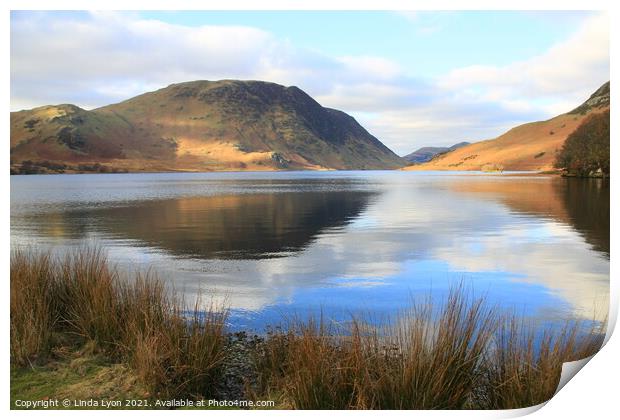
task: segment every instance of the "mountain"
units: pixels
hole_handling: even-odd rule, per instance
[[[468,142],[461,142],[449,147],[423,147],[403,157],[407,161],[414,164],[427,162],[437,155],[451,151],[456,149],[471,144]]]
[[[299,88],[258,81],[223,80],[219,81],[197,81],[175,84],[159,90],[137,96],[123,102],[88,111],[73,105],[52,105],[11,113],[11,173],[68,172],[266,170],[289,169],[386,169],[402,167],[406,163],[356,122],[354,118],[341,111],[323,107]]]
[[[571,111],[548,120],[523,124],[512,129],[494,139],[474,143],[435,157],[428,162],[418,165],[409,166],[404,170],[494,170],[498,169],[511,170],[552,170],[557,155],[569,135],[575,131],[585,119],[594,114],[608,111],[610,106],[610,85],[608,81],[592,94],[583,104]]]

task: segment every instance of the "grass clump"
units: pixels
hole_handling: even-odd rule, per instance
[[[22,252],[12,253],[10,268],[10,345],[11,361],[20,365],[30,364],[34,360],[49,353],[52,341],[52,335],[57,325],[57,315],[55,294],[56,280],[56,270],[48,255],[41,255],[37,258],[32,258]]]
[[[49,358],[59,336],[74,348],[80,348],[91,342],[94,349],[114,362],[126,363],[132,368],[151,393],[164,397],[171,397],[192,395],[209,397],[213,392],[215,378],[219,377],[226,339],[224,328],[227,312],[213,307],[204,311],[198,303],[189,311],[183,301],[167,290],[159,279],[150,274],[138,274],[132,282],[120,276],[118,272],[110,267],[100,250],[83,250],[56,260],[48,254],[39,254],[16,251],[11,254],[11,363],[17,367],[38,364]]]
[[[594,325],[586,329],[581,322],[568,322],[558,331],[545,330],[537,333],[534,327],[518,320],[515,316],[504,316],[499,322],[491,348],[485,358],[476,405],[486,408],[499,409],[512,409],[537,405],[550,399],[554,394],[560,379],[562,364],[592,356],[602,347],[604,336],[600,326]]]
[[[604,336],[597,327],[585,332],[580,323],[567,323],[560,331],[537,333],[538,329],[513,315],[509,316],[486,304],[484,298],[474,298],[460,287],[452,290],[444,303],[437,304],[428,299],[421,303],[416,303],[393,324],[377,327],[353,318],[348,328],[333,328],[323,321],[294,322],[288,330],[277,329],[271,332],[258,352],[259,394],[277,396],[288,406],[299,409],[497,409],[520,408],[539,404],[551,398],[558,385],[562,363],[590,356],[600,349]]]

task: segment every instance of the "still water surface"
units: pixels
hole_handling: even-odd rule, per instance
[[[11,247],[32,247],[62,252],[86,245],[101,245],[122,271],[153,269],[191,300],[199,292],[224,301],[232,308],[231,328],[262,330],[286,317],[320,313],[339,322],[354,313],[378,318],[392,317],[421,295],[444,296],[451,285],[464,283],[493,303],[537,320],[554,322],[569,318],[603,318],[608,312],[609,280],[609,183],[599,180],[566,179],[532,174],[485,175],[474,173],[368,171],[360,172],[315,172],[11,176]]]

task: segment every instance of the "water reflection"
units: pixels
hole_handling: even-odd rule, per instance
[[[568,224],[581,233],[586,241],[592,245],[595,250],[602,252],[609,258],[610,246],[610,195],[609,180],[597,179],[583,179],[536,176],[517,176],[513,177],[482,177],[459,181],[452,184],[452,189],[462,193],[477,194],[491,200],[499,200],[515,212],[535,216],[550,218],[562,223]]]
[[[63,177],[13,177],[11,181],[11,238],[13,245],[33,243],[39,247],[64,245],[71,248],[92,240],[103,242],[113,261],[131,269],[151,267],[173,281],[176,288],[189,296],[204,291],[227,300],[233,309],[236,325],[259,328],[287,313],[323,308],[329,316],[336,317],[360,310],[387,315],[409,304],[412,295],[431,291],[439,297],[455,282],[466,281],[489,296],[493,303],[513,307],[532,317],[548,320],[577,315],[587,318],[606,316],[608,308],[609,280],[609,184],[542,176],[490,176],[402,172],[366,172],[247,174],[153,174],[75,177],[70,184]]]
[[[36,225],[44,236],[60,236],[75,239],[86,238],[92,231],[104,238],[129,239],[142,246],[155,247],[174,255],[193,258],[212,259],[261,259],[281,256],[302,250],[323,230],[341,228],[359,215],[368,204],[374,193],[363,191],[310,191],[263,194],[248,194],[138,201],[127,205],[98,208],[69,209],[60,213],[46,214],[47,224]],[[38,214],[29,217],[38,218]]]
[[[582,180],[576,179],[567,179],[564,187],[560,183],[556,183],[556,188],[567,208],[570,222],[597,251],[604,252],[609,259],[610,253],[610,189],[609,180],[595,179]]]

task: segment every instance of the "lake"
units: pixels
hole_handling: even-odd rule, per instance
[[[421,296],[444,297],[451,286],[462,284],[497,305],[538,321],[553,322],[576,318],[605,318],[609,306],[609,181],[574,179],[523,173],[490,174],[454,172],[344,171],[338,172],[188,173],[11,176],[11,248],[28,247],[62,253],[85,245],[102,247],[122,272],[152,269],[190,301],[199,293],[231,307],[230,328],[262,331],[286,318],[320,314],[338,322],[354,314],[389,319]]]

